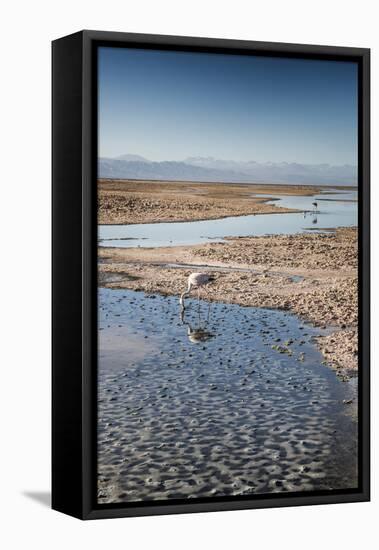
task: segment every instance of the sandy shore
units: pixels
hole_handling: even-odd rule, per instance
[[[357,230],[351,227],[321,234],[317,233],[286,236],[272,236],[229,239],[225,242],[193,246],[151,249],[145,248],[99,248],[99,285],[111,288],[125,288],[166,295],[179,295],[186,286],[186,278],[193,270],[214,272],[216,279],[203,297],[210,300],[247,306],[266,307],[288,310],[320,327],[332,327],[331,334],[318,338],[318,345],[328,363],[334,367],[342,377],[357,369]]]
[[[321,191],[322,187],[290,185],[197,183],[120,180],[98,180],[98,211],[100,224],[126,224],[189,221],[211,219],[217,219],[230,216],[239,216],[251,214],[284,213],[297,210],[267,204],[268,199],[255,194],[272,194],[274,199],[276,194],[310,196]]]

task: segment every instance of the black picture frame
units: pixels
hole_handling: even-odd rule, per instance
[[[53,117],[52,130],[53,230],[52,389],[52,508],[81,519],[88,519],[229,510],[366,501],[370,499],[370,183],[370,49],[307,45],[107,32],[85,30],[52,42],[52,71]],[[356,61],[359,67],[358,167],[359,187],[359,366],[359,489],[310,494],[273,494],[236,498],[225,497],[206,501],[164,501],[125,505],[97,505],[95,497],[96,451],[97,269],[97,201],[95,180],[97,173],[97,118],[96,49],[101,45],[221,53]]]

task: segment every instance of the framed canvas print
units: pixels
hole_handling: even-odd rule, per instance
[[[84,31],[53,41],[53,509],[84,519],[362,501],[369,500],[369,50],[364,49]]]

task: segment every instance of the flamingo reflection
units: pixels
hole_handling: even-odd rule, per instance
[[[185,314],[186,310],[182,307],[180,314],[181,323],[187,327],[187,334],[188,338],[191,343],[196,344],[204,342],[216,336],[206,328],[209,322],[209,317],[211,304],[209,302],[207,317],[203,321],[201,318],[201,312],[199,308],[198,313],[198,319],[195,326],[193,319],[192,322],[185,318]]]

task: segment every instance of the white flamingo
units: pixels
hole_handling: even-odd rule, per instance
[[[314,214],[316,212],[318,205],[318,203],[317,202],[313,202],[312,204],[314,207]]]
[[[184,298],[189,296],[192,289],[197,287],[198,293],[198,298],[200,298],[200,291],[201,287],[205,287],[208,283],[214,280],[213,276],[206,273],[191,273],[188,278],[188,285],[187,289],[181,294],[180,299],[180,303],[184,309]]]

